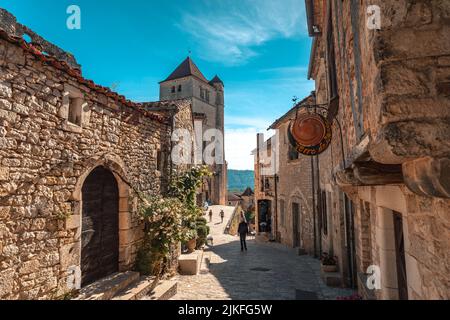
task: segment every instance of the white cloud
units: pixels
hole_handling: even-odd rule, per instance
[[[290,38],[302,33],[306,30],[304,7],[302,0],[224,0],[214,2],[214,7],[205,1],[201,11],[193,13],[184,13],[179,28],[189,33],[199,42],[203,58],[212,61],[217,61],[232,65],[244,63],[257,54],[255,47],[260,46],[270,40],[280,38]]]
[[[260,128],[245,128],[243,129],[225,129],[225,156],[229,169],[242,170],[254,170],[254,157],[251,153],[256,147],[257,133],[263,133],[265,141],[275,133],[273,130],[266,131],[266,129]]]
[[[229,169],[244,170],[253,170],[253,157],[251,154],[252,150],[256,148],[256,136],[259,131],[255,128],[249,128],[245,129],[229,129],[225,130],[225,154]]]

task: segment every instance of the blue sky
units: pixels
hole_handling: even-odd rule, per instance
[[[115,87],[118,92],[135,101],[151,101],[158,100],[159,91],[158,82],[164,79],[191,52],[191,56],[206,77],[211,78],[217,73],[225,83],[225,93],[226,157],[231,169],[253,169],[253,161],[250,152],[256,145],[256,132],[262,132],[277,118],[292,107],[292,96],[304,97],[314,89],[314,83],[306,80],[311,43],[307,33],[304,0],[155,0],[57,0],[1,0],[0,6],[12,12],[20,22],[28,26],[48,40],[74,54],[82,68],[84,76],[102,85]],[[67,7],[74,4],[81,8],[81,30],[70,30],[66,27]]]

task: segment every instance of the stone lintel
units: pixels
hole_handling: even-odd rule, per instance
[[[450,198],[450,158],[441,158],[439,159],[428,157],[418,159],[403,163],[403,172],[405,183],[410,190],[417,194],[424,196],[433,197]]]

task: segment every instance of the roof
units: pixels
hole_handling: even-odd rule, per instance
[[[193,76],[207,83],[209,83],[208,81],[193,61],[190,57],[187,57],[169,76],[168,78],[161,82],[163,82],[183,78],[189,76]]]
[[[280,125],[286,121],[291,119],[287,119],[290,117],[291,117],[293,112],[298,110],[302,105],[305,105],[308,100],[312,99],[314,94],[313,93],[298,103],[286,113],[278,119],[270,126],[268,130],[272,129],[276,129]]]
[[[223,82],[217,75],[208,83],[212,85],[216,83],[219,83],[223,85],[225,84]]]
[[[67,62],[60,60],[53,56],[45,54],[42,50],[31,43],[27,43],[23,38],[14,35],[10,35],[4,30],[0,28],[0,38],[23,49],[26,52],[32,55],[44,64],[51,66],[63,72],[72,77],[74,81],[86,86],[90,89],[113,99],[118,103],[135,110],[152,119],[163,123],[167,123],[169,119],[166,117],[145,110],[142,104],[130,101],[126,97],[111,90],[110,88],[101,86],[96,84],[91,80],[84,78],[81,74],[81,70],[70,66]]]
[[[235,193],[230,193],[232,192],[228,193],[227,198],[228,201],[239,201],[243,199],[237,194]]]
[[[254,195],[254,194],[253,190],[249,187],[246,187],[248,188],[244,191],[245,192],[240,195],[242,196],[250,196]]]

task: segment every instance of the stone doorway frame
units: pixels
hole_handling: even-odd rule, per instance
[[[112,155],[105,155],[107,156],[91,158],[83,167],[87,169],[79,176],[70,200],[73,202],[73,213],[66,223],[66,229],[75,229],[75,234],[74,241],[68,253],[74,255],[67,260],[72,260],[72,265],[66,264],[61,266],[63,272],[67,270],[73,274],[73,285],[76,289],[80,289],[81,285],[81,250],[82,206],[82,188],[86,179],[96,167],[103,167],[111,172],[114,176],[117,183],[119,195],[119,202],[118,206],[119,210],[119,264],[118,268],[120,272],[128,270],[131,263],[131,253],[132,237],[130,237],[131,222],[132,220],[130,206],[130,187],[125,180],[127,176],[124,163],[119,157]]]

